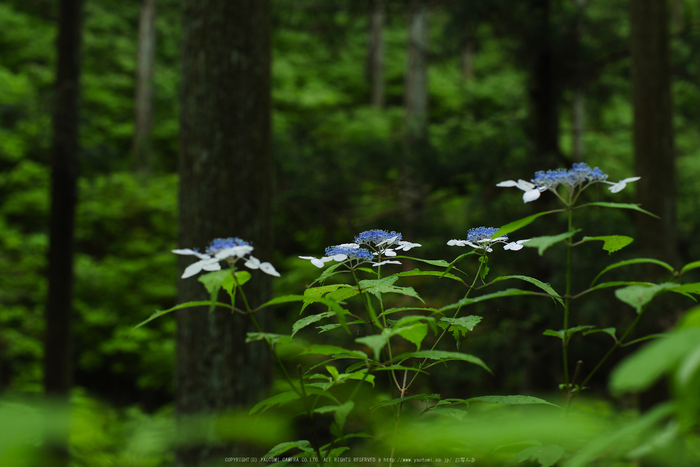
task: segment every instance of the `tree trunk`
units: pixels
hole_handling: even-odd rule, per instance
[[[428,41],[427,6],[423,0],[411,0],[410,7],[410,19],[408,45],[408,55],[406,75],[405,103],[406,119],[406,126],[409,139],[425,139],[427,127],[427,102],[428,98],[427,89]]]
[[[575,49],[576,71],[574,78],[574,84],[572,110],[572,133],[573,138],[572,151],[573,160],[579,162],[583,161],[584,155],[585,117],[585,95],[584,88],[585,72],[583,68],[581,48],[581,43],[583,35],[583,24],[584,12],[586,0],[576,0],[577,13],[574,34]]]
[[[370,0],[368,41],[367,64],[367,78],[371,91],[371,103],[373,107],[380,109],[384,107],[385,97],[384,70],[384,49],[383,32],[385,17],[384,5],[382,0]]]
[[[472,36],[472,31],[465,32],[460,45],[460,68],[461,74],[465,81],[471,81],[474,77],[474,66],[473,62],[474,56],[474,40]]]
[[[531,67],[529,88],[530,108],[530,134],[536,156],[545,169],[556,167],[563,159],[559,144],[559,104],[561,93],[560,84],[556,74],[556,64],[551,35],[551,11],[550,0],[533,0],[531,29],[528,34],[528,48],[532,54],[533,60]]]
[[[78,136],[82,0],[61,0],[59,7],[59,18],[57,44],[58,54],[53,121],[51,200],[49,227],[50,233],[48,259],[48,294],[45,314],[46,324],[44,367],[44,387],[47,395],[67,402],[73,379],[72,350],[72,325],[74,226],[77,190],[77,156],[79,149]],[[63,440],[56,439],[48,443],[51,449],[49,465],[69,465],[68,436],[67,430]]]
[[[632,73],[634,113],[634,136],[635,174],[642,179],[636,184],[637,200],[643,208],[661,217],[661,220],[643,215],[637,216],[637,244],[645,254],[667,261],[673,261],[677,256],[675,162],[673,146],[672,111],[668,41],[668,16],[666,0],[635,0],[630,2]]]
[[[151,155],[151,137],[153,106],[153,74],[155,53],[156,31],[155,25],[156,11],[156,0],[141,0],[141,7],[139,21],[139,31],[135,99],[135,125],[133,145],[133,151],[137,172],[148,172],[152,166]]]
[[[212,239],[220,237],[240,237],[253,243],[256,257],[264,261],[270,259],[272,249],[271,226],[271,6],[269,0],[182,0],[182,55],[180,172],[180,246],[204,248]],[[177,311],[176,411],[180,419],[189,415],[218,414],[236,407],[248,405],[264,396],[271,377],[269,354],[265,345],[245,345],[246,333],[252,330],[249,319],[218,309],[209,315],[207,308],[191,308]],[[221,463],[224,457],[246,452],[242,446],[225,447],[209,445],[180,451],[177,456],[177,465],[188,466],[204,465],[208,462]],[[261,271],[253,271],[253,279],[244,286],[247,298],[253,307],[270,297],[270,283]],[[204,289],[196,279],[190,278],[179,282],[179,302],[208,299]],[[181,270],[193,260],[182,256]]]

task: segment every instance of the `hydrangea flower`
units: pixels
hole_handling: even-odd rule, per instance
[[[361,232],[356,236],[354,243],[349,243],[328,247],[326,250],[326,256],[319,258],[308,256],[300,256],[301,259],[310,260],[312,264],[321,269],[326,262],[333,261],[357,260],[358,264],[364,262],[371,262],[375,256],[382,257],[390,257],[397,256],[396,251],[406,251],[422,245],[402,240],[402,234],[397,232],[375,229]],[[372,266],[380,266],[384,264],[402,264],[398,261],[394,260],[381,260],[378,262],[372,262]]]
[[[627,178],[619,182],[615,183],[607,181],[608,175],[604,173],[597,167],[591,169],[586,163],[576,163],[570,170],[560,169],[536,172],[534,177],[531,181],[519,180],[517,182],[513,180],[509,180],[498,183],[497,186],[502,187],[516,187],[524,191],[523,200],[525,203],[533,201],[539,198],[541,193],[548,190],[552,191],[559,196],[556,190],[559,185],[567,186],[571,192],[576,188],[582,190],[594,183],[606,183],[614,186],[608,188],[615,194],[625,188],[627,183],[641,179],[637,177]]]
[[[524,243],[528,241],[529,239],[510,242],[506,235],[494,238],[493,235],[500,229],[492,227],[483,227],[473,228],[469,230],[467,240],[452,239],[447,242],[447,245],[452,246],[470,246],[477,249],[482,248],[489,253],[493,251],[491,246],[497,243],[504,243],[504,249],[514,251],[522,249]]]
[[[221,238],[214,239],[206,250],[205,254],[197,252],[197,249],[180,249],[172,250],[173,253],[180,255],[193,255],[200,259],[186,268],[181,278],[187,278],[195,275],[202,271],[215,271],[221,269],[220,262],[225,260],[232,266],[240,259],[246,259],[244,265],[251,269],[258,269],[267,274],[278,277],[281,276],[269,262],[261,262],[250,254],[254,249],[250,243],[237,237]]]

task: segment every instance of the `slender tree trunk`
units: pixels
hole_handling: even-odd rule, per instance
[[[135,102],[135,128],[133,144],[133,152],[135,159],[137,172],[146,172],[150,170],[152,164],[151,157],[151,137],[153,106],[153,75],[155,54],[156,36],[155,20],[156,16],[156,0],[141,0],[141,7],[139,21],[139,31]]]
[[[72,325],[74,226],[77,190],[77,157],[79,149],[78,137],[82,1],[78,0],[61,0],[59,6],[59,19],[57,45],[58,55],[53,116],[51,203],[49,226],[50,233],[48,259],[48,295],[45,315],[46,321],[46,330],[44,366],[44,385],[46,394],[67,402],[73,379],[72,350]],[[64,439],[48,442],[52,449],[48,465],[69,465],[67,431]]]
[[[556,72],[556,63],[551,34],[551,9],[550,0],[533,0],[531,31],[527,40],[533,57],[531,68],[529,89],[530,105],[530,133],[534,151],[544,168],[557,166],[563,159],[559,144],[560,125],[559,120],[559,107],[561,92],[560,85]]]
[[[370,0],[368,41],[367,64],[367,79],[371,89],[371,103],[373,107],[380,109],[384,107],[385,97],[384,70],[384,48],[383,31],[385,19],[384,5],[382,0]]]
[[[577,8],[577,15],[574,34],[575,36],[574,40],[576,45],[576,71],[574,79],[574,85],[572,109],[572,129],[573,135],[572,154],[575,161],[582,161],[584,157],[584,141],[586,120],[584,83],[585,73],[582,66],[581,45],[583,34],[583,24],[584,12],[586,0],[575,0]]]
[[[634,137],[635,173],[642,178],[637,184],[637,200],[643,208],[661,217],[660,220],[641,215],[637,217],[637,243],[645,253],[666,261],[673,261],[677,256],[675,159],[673,144],[671,86],[670,79],[667,5],[665,0],[635,0],[630,2],[632,71],[634,115]]]
[[[410,0],[410,19],[408,45],[408,57],[406,75],[405,104],[407,133],[410,139],[422,139],[426,137],[428,96],[427,90],[428,44],[428,38],[427,7],[424,0]]]
[[[269,0],[183,0],[182,19],[182,54],[180,174],[180,246],[204,248],[212,239],[220,237],[240,237],[253,243],[256,257],[269,261],[272,250],[271,225],[271,6]],[[270,382],[271,372],[268,350],[264,345],[245,345],[246,333],[253,330],[249,318],[218,309],[210,314],[206,308],[191,308],[177,311],[176,409],[179,420],[191,415],[216,414],[252,403],[264,395]],[[209,446],[195,447],[178,452],[177,463],[182,466],[218,465],[227,456],[248,452],[241,446]],[[253,307],[270,297],[270,283],[261,271],[254,271],[252,280],[245,285],[246,297]],[[179,298],[181,302],[208,298],[200,282],[191,278],[179,281]],[[182,257],[180,271],[193,260]]]

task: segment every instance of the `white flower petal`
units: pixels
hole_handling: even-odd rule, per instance
[[[453,240],[449,240],[447,243],[448,246],[459,246],[461,247],[466,245],[464,244],[466,244],[464,240],[452,239]]]
[[[383,253],[385,256],[394,257],[392,256],[397,256],[397,253],[391,249],[388,249],[383,252]]]
[[[524,243],[529,241],[531,239],[523,239],[525,240],[520,240],[506,244],[504,247],[505,250],[517,251],[523,248]]]
[[[380,266],[386,264],[401,264],[401,262],[394,260],[387,260],[377,263],[376,262],[372,263],[372,266]]]
[[[250,256],[248,260],[244,263],[245,266],[251,269],[257,269],[260,267],[261,263],[258,259],[252,256]]]
[[[331,260],[339,262],[346,260],[348,257],[347,255],[343,254],[337,254],[335,255],[331,255],[333,256],[322,258],[326,261]]]
[[[278,277],[280,277],[280,275],[271,264],[271,263],[268,262],[264,262],[259,264],[259,266],[260,270],[267,274]]]
[[[540,190],[536,188],[535,189],[527,191],[523,194],[523,202],[525,203],[533,201],[539,198],[540,196]]]
[[[201,259],[206,259],[210,258],[210,256],[205,254],[203,254],[191,249],[176,249],[171,252],[180,255],[194,255]]]
[[[394,248],[397,250],[406,251],[407,251],[411,249],[412,248],[419,247],[423,246],[421,244],[409,242],[407,241],[399,241],[399,246]]]
[[[518,182],[517,182],[513,180],[509,180],[498,183],[496,186],[501,187],[513,187],[518,186]]]
[[[519,179],[516,185],[519,189],[520,189],[524,191],[530,191],[537,188],[537,186],[525,180]]]
[[[308,260],[315,266],[321,269],[324,265],[324,263],[323,259],[318,259],[314,257],[308,256],[299,256],[300,259]]]
[[[335,246],[338,248],[346,248],[359,249],[360,247],[360,245],[355,243],[344,243],[346,244],[342,244]]]
[[[215,257],[219,259],[223,259],[231,257],[236,257],[241,258],[252,251],[253,251],[253,247],[249,245],[242,245],[221,250],[215,254]]]
[[[212,271],[216,270],[220,270],[220,266],[218,260],[211,258],[207,258],[194,263],[190,265],[185,269],[181,278],[187,278],[195,275],[203,270]]]
[[[376,247],[377,246],[380,246],[384,244],[391,244],[395,242],[398,237],[399,236],[395,236],[384,240],[384,241],[377,243]]]

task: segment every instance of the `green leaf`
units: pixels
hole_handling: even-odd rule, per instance
[[[671,283],[665,283],[661,284],[649,286],[634,285],[619,289],[614,292],[617,298],[635,308],[638,314],[642,312],[643,308],[657,295],[665,291],[679,287],[679,284]]]
[[[377,335],[373,335],[362,337],[355,339],[355,342],[361,343],[373,349],[374,353],[374,359],[379,361],[379,355],[382,349],[389,341],[390,336],[387,332],[382,332],[382,334]]]
[[[382,293],[394,293],[406,295],[416,298],[422,302],[424,302],[412,287],[401,287],[395,286],[392,284],[398,280],[398,276],[390,276],[376,280],[363,280],[359,281],[360,288],[368,292],[373,294],[379,298]]]
[[[305,317],[295,322],[292,327],[292,337],[300,330],[309,325],[324,319],[335,315],[335,311],[330,311],[322,313]]]
[[[576,230],[553,236],[545,236],[533,238],[523,244],[524,246],[532,248],[538,248],[538,253],[541,257],[545,250],[557,243],[567,239],[571,237],[582,229],[576,229]]]
[[[632,243],[634,239],[632,237],[624,236],[607,236],[585,237],[578,243],[583,243],[596,240],[604,242],[603,249],[611,254],[612,253],[619,250]]]
[[[643,258],[638,258],[636,259],[627,260],[616,263],[607,267],[596,276],[592,282],[591,286],[597,281],[600,276],[609,271],[616,268],[628,265],[645,263],[656,264],[663,267],[673,274],[674,268],[667,263],[655,259]]]
[[[464,283],[462,279],[450,273],[443,272],[439,271],[422,271],[419,269],[413,269],[415,270],[397,273],[392,276],[406,277],[417,276],[432,276],[443,277],[454,280]]]
[[[673,370],[682,359],[700,347],[700,328],[688,328],[674,331],[661,338],[646,345],[632,355],[623,360],[612,372],[610,382],[610,388],[612,392],[618,395],[627,391],[641,391],[647,389],[665,373]]]
[[[458,308],[475,303],[492,299],[509,296],[526,295],[536,295],[536,293],[531,291],[525,291],[517,289],[508,289],[501,291],[492,293],[473,298],[464,298],[455,303],[448,305],[437,310],[438,313],[443,313],[446,311]]]
[[[367,359],[367,355],[363,351],[345,349],[345,348],[337,346],[316,344],[308,347],[304,350],[303,354],[310,354],[348,356],[348,358],[354,358]]]
[[[583,332],[584,337],[585,336],[594,333],[603,332],[609,335],[617,342],[616,332],[616,328],[612,327],[607,327],[609,328],[597,329],[591,329]]]
[[[700,261],[696,261],[688,264],[683,267],[680,272],[681,275],[691,270],[695,269],[700,268]]]
[[[439,407],[435,408],[431,408],[430,412],[444,416],[455,418],[460,421],[467,415],[467,411],[453,408],[448,408]]]
[[[284,442],[279,444],[274,447],[263,456],[265,458],[274,458],[287,451],[291,449],[296,448],[301,450],[309,454],[314,454],[314,451],[309,441],[305,440],[298,440],[300,441]]]
[[[553,289],[549,283],[545,283],[537,279],[528,276],[520,275],[511,275],[507,276],[499,276],[491,282],[496,282],[509,279],[517,279],[525,281],[530,283],[545,291],[547,293],[551,295],[553,299],[557,301],[563,306],[564,304],[559,294]]]
[[[543,335],[557,337],[563,340],[565,339],[565,343],[569,343],[568,342],[572,335],[578,332],[584,331],[595,327],[592,325],[582,325],[580,326],[573,327],[566,330],[561,330],[557,331],[549,329],[543,332]]]
[[[526,226],[533,222],[537,218],[545,215],[564,211],[562,210],[552,210],[554,211],[549,211],[538,213],[516,221],[512,222],[501,227],[499,229],[491,238],[496,238],[505,235],[509,234]]]
[[[203,284],[209,294],[215,298],[223,283],[226,277],[233,272],[233,269],[229,268],[200,275],[197,280]]]
[[[169,309],[155,312],[147,319],[138,324],[133,328],[131,332],[160,317],[173,311],[186,308],[204,306],[211,306],[213,302],[209,301],[196,301],[194,302],[188,302],[176,305],[176,306]],[[217,306],[227,308],[232,310],[234,308],[232,306],[224,303],[218,302],[214,302],[214,305]]]
[[[409,326],[403,327],[393,330],[397,334],[416,345],[418,351],[420,350],[420,346],[422,342],[427,335],[428,331],[428,325],[425,323],[415,323]]]
[[[547,401],[546,400],[531,396],[519,395],[509,395],[505,396],[496,395],[492,396],[482,396],[466,399],[463,402],[483,402],[495,404],[516,405],[545,404],[560,408],[562,408]]]
[[[419,394],[417,395],[408,396],[401,398],[395,398],[391,400],[382,402],[374,406],[370,407],[370,412],[372,412],[379,408],[389,406],[397,405],[412,399],[419,399],[427,403],[430,400],[440,400],[440,394]]]
[[[339,428],[342,429],[346,421],[347,417],[354,407],[354,402],[348,401],[341,405],[320,407],[314,410],[315,413],[326,413],[333,412],[335,420]]]
[[[293,338],[291,336],[278,334],[259,332],[248,332],[245,343],[248,343],[261,340],[265,340],[272,345],[279,344],[288,344],[294,342]]]
[[[439,267],[448,267],[449,263],[444,260],[430,260],[405,256],[398,256],[395,258],[402,258],[420,262]]]
[[[344,270],[339,272],[334,272],[345,263],[340,262],[327,267],[321,274],[312,284],[312,285],[318,282],[323,283],[323,281],[332,276],[339,273],[348,272]]]
[[[410,352],[402,354],[393,358],[392,362],[396,361],[401,362],[409,358],[413,358],[437,360],[443,362],[455,360],[468,362],[480,366],[489,372],[493,374],[486,364],[480,359],[472,355],[458,352],[454,352],[433,350],[423,350],[425,351]]]
[[[290,402],[300,398],[299,394],[292,390],[287,391],[265,399],[259,402],[254,406],[250,409],[249,414],[253,414],[262,408],[261,413],[263,413],[270,408],[277,405],[281,406],[285,405]]]
[[[456,342],[457,347],[459,350],[460,334],[464,337],[468,331],[472,331],[475,325],[479,323],[483,318],[479,316],[471,315],[466,317],[454,318],[442,317],[437,325],[444,329],[451,328],[453,336]]]
[[[338,302],[324,297],[313,296],[309,297],[304,295],[285,295],[270,300],[259,307],[260,308],[283,303],[296,302],[303,302],[308,301],[321,303],[327,306],[334,311],[339,323],[348,334],[350,334],[345,318],[345,316],[348,312],[342,308]]]
[[[537,461],[543,467],[550,467],[554,465],[562,458],[565,453],[565,449],[557,445],[548,445],[546,446],[533,446],[525,448],[516,454],[518,462],[522,462],[531,459]]]
[[[488,256],[481,256],[479,257],[479,261],[481,264],[479,270],[479,275],[482,281],[482,282],[486,280],[485,279],[490,269],[487,264],[488,264]]]
[[[588,206],[597,206],[610,208],[625,209],[629,209],[638,211],[659,219],[659,216],[658,216],[640,208],[638,204],[617,203],[605,202],[593,202],[581,206],[576,209],[582,208]]]

